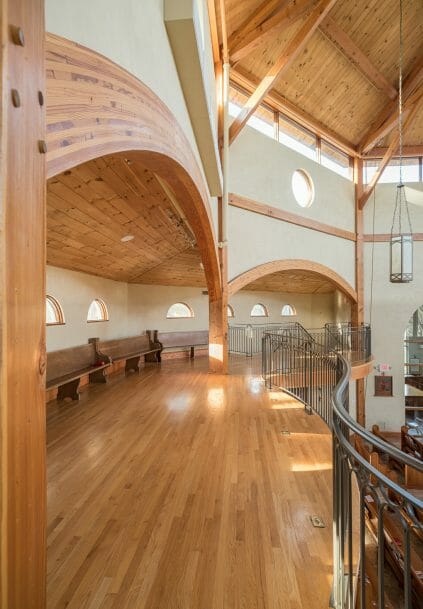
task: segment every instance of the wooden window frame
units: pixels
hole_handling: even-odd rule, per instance
[[[285,317],[292,317],[297,315],[297,313],[296,308],[292,305],[288,303],[287,303],[282,306],[282,307],[280,316]],[[283,313],[283,310],[286,308],[284,307],[289,307],[292,312],[293,313]]]
[[[192,319],[195,317],[193,309],[188,304],[184,302],[178,301],[179,302],[172,303],[168,308],[166,316],[166,319],[176,320],[181,319]],[[179,304],[184,306],[189,310],[190,314],[191,315],[183,316],[169,316],[169,312],[172,307]]]
[[[50,327],[51,326],[65,325],[65,319],[63,309],[60,303],[56,298],[52,296],[47,294],[46,297],[46,303],[49,302],[53,307],[55,311],[58,321],[52,322],[46,322],[46,326]]]
[[[229,318],[233,319],[235,316],[234,309],[232,305],[228,304],[227,306],[228,310],[228,318]],[[229,315],[229,311],[231,311],[231,315]]]
[[[255,303],[252,307],[250,313],[250,317],[259,318],[268,318],[269,316],[269,312],[267,306],[261,303]],[[264,309],[265,313],[266,314],[260,315],[253,315],[253,313],[252,312],[255,306],[260,306]]]
[[[91,302],[89,306],[87,317],[87,323],[97,323],[108,322],[109,320],[109,315],[107,306],[105,302],[100,298],[96,298],[91,301]],[[94,319],[88,319],[88,317],[89,311],[94,301],[98,303],[100,307],[102,312],[103,318],[98,320]]]

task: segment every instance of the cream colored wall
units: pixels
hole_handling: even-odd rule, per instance
[[[231,148],[229,185],[230,191],[282,209],[344,229],[354,231],[354,192],[352,182],[342,177],[249,127],[245,127]],[[230,279],[259,264],[278,259],[299,258],[317,262],[327,266],[338,273],[354,287],[355,282],[354,261],[354,243],[349,241],[229,206],[228,215],[229,255],[229,275]],[[291,188],[292,171],[301,168],[307,170],[315,184],[315,201],[309,209],[303,209],[296,204]]]
[[[334,319],[333,321],[337,323],[349,321],[351,320],[351,303],[347,297],[343,293],[338,290],[336,290],[333,295]]]
[[[188,287],[137,285],[129,284],[128,289],[128,308],[129,332],[134,335],[148,329],[166,331],[208,330],[208,296],[202,294],[202,289]],[[194,318],[167,319],[166,315],[169,307],[176,302],[183,302],[191,307],[194,313]]]
[[[392,284],[389,280],[389,243],[374,243],[373,303],[372,316],[370,309],[372,254],[372,243],[365,243],[365,288],[366,320],[372,321],[372,350],[375,357],[375,365],[386,362],[392,366],[393,386],[394,397],[390,398],[374,397],[374,374],[368,377],[366,396],[366,406],[367,426],[377,423],[383,429],[398,431],[405,419],[404,400],[403,336],[409,319],[416,308],[423,304],[423,242],[414,242],[414,282],[407,284]],[[375,233],[390,233],[396,185],[392,184],[380,184],[376,189]],[[410,204],[410,212],[414,232],[423,232],[423,209]],[[372,233],[374,201],[372,196],[365,207],[365,233]],[[414,188],[423,189],[423,185],[409,184]]]
[[[234,318],[229,319],[229,323],[234,325],[241,324],[283,323],[293,321],[297,321],[307,328],[321,328],[325,323],[334,321],[333,294],[290,294],[241,290],[232,296],[229,301],[234,310]],[[255,318],[250,316],[251,309],[257,302],[266,306],[269,314],[268,318]],[[284,304],[291,304],[295,309],[298,315],[291,317],[281,316],[281,309]]]
[[[98,337],[106,339],[128,336],[127,297],[127,287],[126,283],[117,282],[86,274],[48,266],[46,272],[46,291],[60,302],[63,309],[66,323],[59,326],[48,326],[46,330],[47,352],[63,348],[84,344],[92,337]],[[94,298],[102,298],[107,305],[110,320],[106,322],[90,323],[86,321],[89,306]]]

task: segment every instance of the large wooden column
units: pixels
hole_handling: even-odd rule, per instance
[[[355,273],[357,300],[352,309],[352,321],[354,325],[358,325],[364,322],[364,262],[363,257],[364,253],[363,240],[363,210],[360,204],[361,197],[363,192],[363,163],[362,159],[356,158],[354,161],[355,198],[356,245],[355,248]],[[358,423],[365,427],[365,380],[363,378],[356,381],[356,415]]]
[[[45,369],[45,204],[44,91],[44,0],[0,0],[2,48],[1,53],[2,87],[1,120],[1,171],[2,193],[0,204],[0,329],[1,333],[0,354],[1,533],[0,560],[0,606],[5,609],[41,609],[45,608],[46,547],[45,538],[46,506],[44,373]]]

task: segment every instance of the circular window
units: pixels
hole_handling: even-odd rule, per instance
[[[302,169],[299,169],[294,171],[292,178],[292,188],[294,196],[298,204],[299,205],[304,208],[310,207],[312,205],[314,198],[314,187],[312,179],[306,171]]]

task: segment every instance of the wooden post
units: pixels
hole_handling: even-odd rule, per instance
[[[360,201],[363,190],[363,160],[355,157],[354,163],[355,199],[355,212],[356,234],[355,257],[355,277],[356,283],[357,301],[352,308],[352,321],[354,325],[360,325],[364,320],[364,275],[363,246],[363,210],[360,206]],[[365,426],[365,383],[364,378],[356,380],[356,413],[357,421],[360,425]]]
[[[6,609],[41,609],[45,608],[46,552],[45,526],[46,522],[46,499],[45,372],[45,143],[44,0],[1,0],[1,60],[2,82],[1,125],[1,168],[2,196],[0,202],[0,366],[1,521],[0,572],[0,606]]]

